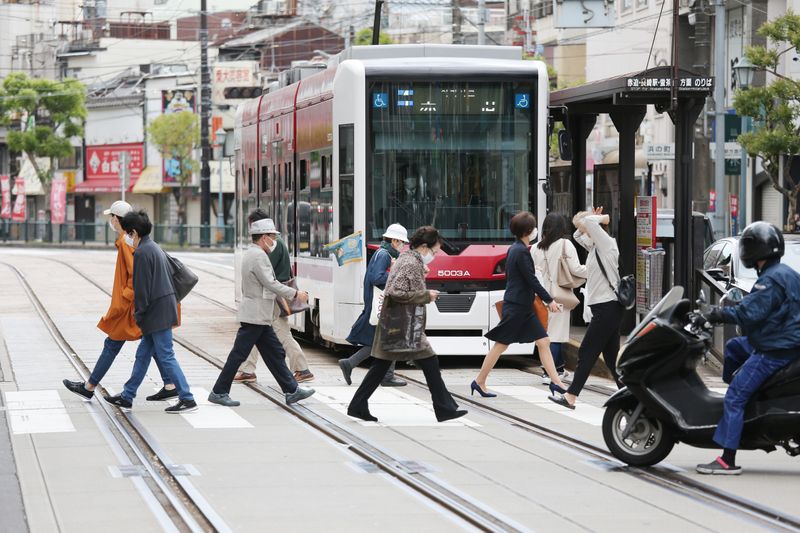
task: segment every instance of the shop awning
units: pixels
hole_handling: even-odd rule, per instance
[[[73,192],[78,193],[106,193],[121,192],[121,183],[119,178],[110,178],[104,177],[102,178],[89,178],[80,183],[76,184]],[[134,177],[131,184],[125,189],[130,192],[136,185],[139,179]]]
[[[162,193],[165,189],[163,182],[162,170],[161,167],[153,166],[147,166],[142,171],[138,179],[131,189],[131,193],[142,194],[157,194]]]
[[[27,157],[23,157],[20,171],[18,177],[24,178],[26,196],[32,196],[43,195],[44,191],[40,180],[31,162]],[[37,158],[37,163],[42,171],[47,171],[50,167],[50,160],[47,158]],[[12,194],[16,195],[16,185],[12,190]]]
[[[213,161],[209,161],[210,173],[210,192],[213,194],[218,193],[220,188],[220,177],[219,173],[221,164],[222,170],[222,193],[235,193],[235,181],[233,173],[231,171],[231,166],[227,160],[221,161]]]

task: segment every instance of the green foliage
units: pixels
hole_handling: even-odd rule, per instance
[[[162,115],[153,120],[149,125],[147,129],[151,141],[159,150],[164,158],[171,158],[179,161],[180,171],[178,178],[180,183],[183,187],[189,182],[193,173],[198,169],[198,165],[193,156],[194,150],[198,147],[200,140],[200,127],[197,115],[189,111],[183,111],[175,113]]]
[[[365,28],[360,30],[356,33],[353,45],[372,45],[372,40],[373,32],[372,28]],[[394,42],[388,35],[384,33],[380,33],[379,40],[379,44],[383,45],[388,44],[394,44]]]
[[[74,151],[70,140],[83,134],[82,124],[87,114],[85,104],[85,87],[81,82],[71,79],[62,81],[30,78],[24,73],[16,72],[8,75],[0,88],[0,124],[10,126],[17,121],[21,124],[19,129],[11,128],[6,136],[10,151],[25,153],[36,170],[40,179],[47,189],[52,178],[53,159],[70,155]],[[37,157],[51,159],[50,171],[40,169],[36,161]]]
[[[547,68],[547,72],[551,89],[556,89],[558,82],[558,74],[555,68],[550,64],[547,61],[544,57],[539,54],[525,54],[523,57],[524,60],[528,60],[541,61],[545,63]]]
[[[794,225],[790,222],[795,214],[800,185],[793,180],[788,171],[794,158],[800,151],[800,83],[777,72],[782,56],[800,47],[800,17],[789,10],[785,15],[763,25],[758,31],[759,35],[767,37],[771,47],[757,46],[746,49],[746,56],[757,68],[772,74],[776,77],[769,85],[761,87],[751,87],[745,90],[738,90],[734,97],[734,106],[738,114],[754,118],[754,131],[741,134],[738,139],[744,150],[753,157],[761,157],[765,171],[772,181],[773,187],[788,199],[787,227]],[[780,164],[781,157],[784,161],[783,170]]]

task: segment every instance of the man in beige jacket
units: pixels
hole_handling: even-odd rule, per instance
[[[247,358],[254,345],[257,347],[265,363],[285,394],[287,405],[312,396],[314,390],[299,387],[286,364],[286,354],[272,327],[276,295],[289,299],[298,299],[304,302],[308,301],[308,293],[288,287],[276,280],[272,266],[265,252],[274,246],[274,239],[270,236],[275,234],[274,226],[267,218],[253,223],[249,230],[253,244],[245,251],[241,265],[242,296],[238,314],[240,325],[234,345],[208,399],[210,402],[226,406],[237,406],[241,403],[231,399],[229,393],[235,375],[239,367]]]

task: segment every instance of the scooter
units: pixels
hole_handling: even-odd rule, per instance
[[[683,287],[675,286],[639,324],[625,342],[617,367],[625,386],[606,401],[602,427],[605,443],[614,456],[628,465],[641,467],[654,465],[665,459],[678,442],[701,448],[719,448],[712,438],[723,413],[723,395],[709,390],[697,373],[697,367],[704,359],[712,344],[713,328],[700,311],[693,311],[691,302],[683,297]],[[780,445],[791,456],[800,456],[800,358],[772,376],[762,387],[747,406],[740,449],[774,451]],[[728,294],[739,290],[734,288]]]

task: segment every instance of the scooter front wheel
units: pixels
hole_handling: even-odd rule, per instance
[[[643,467],[655,465],[667,457],[675,444],[674,438],[659,420],[642,413],[637,420],[633,423],[633,427],[628,430],[635,406],[615,404],[607,407],[603,419],[603,436],[606,444],[612,454],[618,459],[631,466]]]

